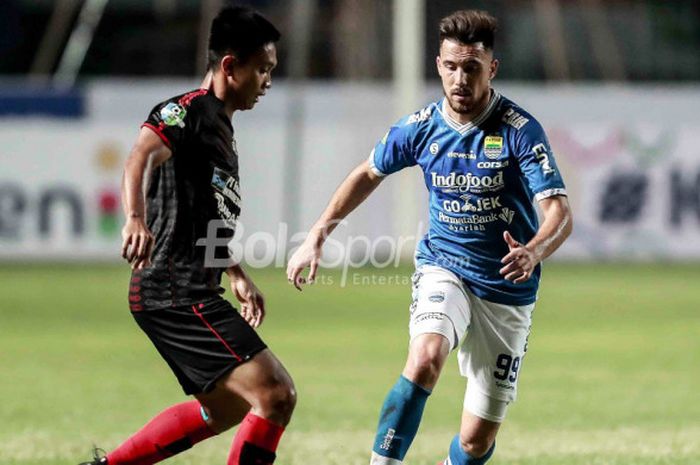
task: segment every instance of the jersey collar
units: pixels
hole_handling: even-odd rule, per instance
[[[476,127],[490,117],[497,105],[500,99],[500,95],[493,89],[489,102],[484,110],[472,120],[468,123],[462,124],[456,121],[450,116],[446,109],[447,102],[446,101],[446,97],[443,97],[441,104],[437,108],[443,119],[451,128],[463,135],[475,127]]]

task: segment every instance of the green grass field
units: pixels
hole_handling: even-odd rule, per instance
[[[595,465],[700,464],[700,267],[688,265],[547,265],[528,352],[520,380],[518,403],[513,404],[500,434],[492,465]],[[132,320],[125,305],[128,270],[117,266],[5,265],[0,268],[0,465],[71,465],[88,458],[92,442],[108,450],[167,405],[184,399],[178,384]],[[253,270],[253,276],[267,297],[268,317],[260,332],[294,377],[300,395],[297,410],[279,451],[279,465],[366,465],[377,416],[384,395],[401,370],[407,348],[407,317],[410,292],[407,286],[393,284],[338,287],[338,274],[325,274],[337,284],[318,284],[301,294],[290,288],[281,270]],[[444,457],[451,437],[457,431],[465,383],[458,373],[454,354],[429,402],[419,434],[405,462],[409,465],[433,465]],[[209,441],[167,462],[174,465],[224,464],[233,432]],[[381,271],[386,275],[410,275],[410,268]],[[359,270],[360,276],[371,276],[372,270]]]

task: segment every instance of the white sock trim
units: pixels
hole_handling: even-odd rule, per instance
[[[370,465],[401,465],[402,461],[400,460],[382,456],[373,452],[372,453],[370,461]]]

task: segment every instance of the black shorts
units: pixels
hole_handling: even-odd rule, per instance
[[[237,366],[247,361],[259,352],[265,349],[266,345],[251,326],[245,321],[231,304],[222,298],[190,306],[183,306],[158,310],[148,310],[131,313],[140,327],[145,332],[174,373],[186,394],[195,394],[212,391],[217,380]]]

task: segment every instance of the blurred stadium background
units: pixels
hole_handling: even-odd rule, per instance
[[[495,53],[502,63],[494,87],[533,113],[546,128],[567,184],[575,217],[575,233],[546,267],[529,355],[521,381],[521,394],[504,427],[493,464],[700,464],[700,111],[700,3],[693,0],[469,0],[243,0],[268,16],[283,33],[273,88],[254,111],[234,115],[244,198],[242,223],[251,262],[268,266],[251,271],[268,297],[269,317],[261,332],[294,374],[301,395],[297,415],[280,452],[280,464],[365,464],[381,399],[402,365],[405,349],[411,251],[425,218],[425,191],[415,170],[393,176],[334,234],[357,263],[367,256],[369,243],[376,264],[395,252],[384,236],[408,238],[400,266],[352,268],[342,287],[343,270],[325,270],[326,282],[299,294],[289,288],[279,267],[294,238],[314,221],[334,189],[398,117],[441,97],[435,66],[438,19],[458,8],[483,8],[495,14],[502,22]],[[92,441],[108,449],[167,404],[180,398],[179,386],[128,316],[126,302],[127,269],[118,259],[122,215],[119,200],[120,171],[140,124],[157,101],[198,86],[202,77],[208,24],[222,2],[217,0],[1,0],[0,9],[0,465],[74,464],[87,457]],[[458,422],[464,385],[452,361],[430,403],[422,429],[406,464],[432,464],[442,458]],[[171,460],[172,464],[223,463],[231,434]]]

